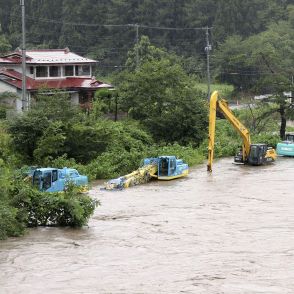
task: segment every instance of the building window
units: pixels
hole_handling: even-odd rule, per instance
[[[52,77],[59,77],[61,75],[60,68],[61,67],[55,66],[50,66],[49,69],[49,76]]]
[[[90,74],[90,66],[88,65],[79,65],[81,66],[76,65],[75,68],[75,75],[78,76],[89,76]]]
[[[33,75],[34,73],[34,67],[32,66],[30,66],[30,74]]]
[[[74,67],[72,66],[65,66],[65,76],[74,76]]]
[[[77,76],[81,75],[78,73],[80,73],[79,68],[80,67],[76,65],[75,68],[75,75]]]
[[[48,75],[47,66],[37,66],[36,69],[36,77],[47,77]]]
[[[81,66],[82,70],[81,68],[82,74],[83,75],[90,75],[90,66],[88,65],[83,65]]]

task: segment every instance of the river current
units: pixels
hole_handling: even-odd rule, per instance
[[[231,157],[215,161],[212,174],[207,173],[205,164],[191,170],[188,177],[170,182],[152,182],[120,191],[101,191],[102,183],[97,182],[90,192],[91,196],[100,200],[102,205],[97,208],[87,227],[81,229],[61,228],[42,228],[30,229],[25,236],[6,240],[0,242],[0,294],[79,293],[115,293],[138,294],[145,293],[248,294],[294,294],[294,158],[279,158],[275,164],[257,167],[233,165]]]

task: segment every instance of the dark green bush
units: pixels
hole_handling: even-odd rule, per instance
[[[6,238],[10,236],[17,236],[21,235],[24,231],[25,227],[25,223],[20,219],[19,214],[19,210],[12,205],[10,195],[10,190],[12,186],[11,179],[11,173],[9,169],[5,165],[3,159],[0,165],[0,240]]]
[[[186,162],[191,166],[200,163],[202,163],[205,158],[205,153],[202,152],[202,150],[196,149],[190,146],[182,146],[178,144],[172,144],[174,145],[159,146],[155,145],[147,146],[143,149],[132,149],[129,151],[121,149],[114,150],[106,152],[99,156],[94,160],[86,166],[85,173],[97,179],[113,178],[127,174],[135,170],[139,167],[142,160],[146,157],[155,157],[163,155],[174,155],[179,158],[183,159]]]
[[[274,148],[276,148],[277,143],[281,141],[280,136],[278,134],[268,133],[263,133],[259,134],[252,136],[252,143],[264,143]]]
[[[1,107],[0,105],[0,119],[6,119],[6,108],[5,107]]]
[[[216,122],[215,144],[214,155],[216,158],[219,157],[230,156],[235,155],[236,151],[242,146],[242,139],[235,129],[232,126],[227,120],[222,119],[218,119]],[[206,141],[206,148],[208,146]]]
[[[88,219],[93,214],[95,207],[100,204],[97,200],[93,200],[87,195],[79,193],[76,187],[72,186],[68,187],[67,192],[51,193],[41,192],[34,189],[31,186],[18,181],[12,189],[10,193],[13,200],[13,204],[18,210],[18,217],[24,221],[28,227],[39,226],[75,226],[79,227],[87,224]]]
[[[18,218],[18,209],[13,207],[7,203],[5,203],[2,198],[2,200],[0,200],[0,240],[5,239],[8,237],[13,236],[17,236],[21,235],[24,231],[25,227],[25,224],[19,221]]]

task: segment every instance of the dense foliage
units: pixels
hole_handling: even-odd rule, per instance
[[[157,27],[178,28],[190,28],[213,27],[212,37],[214,46],[223,43],[226,38],[232,35],[238,35],[244,38],[265,31],[270,24],[287,19],[292,10],[290,8],[291,0],[190,0],[175,1],[165,0],[140,1],[136,0],[117,0],[113,1],[81,0],[77,1],[67,0],[52,0],[48,1],[26,0],[27,28],[27,36],[28,48],[57,48],[68,47],[78,53],[92,56],[101,62],[99,68],[101,72],[110,72],[123,66],[129,49],[133,47],[136,36],[136,28],[134,24],[139,24],[139,34],[148,36],[153,44],[174,52],[181,56],[190,57],[190,67],[200,75],[205,76],[205,30],[169,30],[157,29]],[[0,0],[0,18],[4,39],[0,39],[0,52],[20,47],[21,35],[20,6],[18,0]]]
[[[63,226],[67,225],[74,226],[81,226],[86,224],[94,209],[100,203],[86,195],[81,195],[75,188],[70,186],[68,190],[64,193],[43,193],[32,188],[30,184],[24,181],[17,172],[17,167],[24,163],[23,158],[18,154],[13,146],[13,142],[10,135],[7,132],[5,125],[1,122],[0,129],[0,240],[10,236],[18,236],[22,234],[27,226],[46,225],[56,225]],[[24,136],[25,142],[27,140]]]
[[[80,194],[75,187],[71,187],[63,193],[43,193],[32,188],[30,184],[18,179],[12,178],[12,174],[8,172],[8,168],[1,167],[1,173],[7,173],[2,175],[0,181],[1,196],[0,201],[0,240],[10,236],[18,236],[24,233],[26,227],[31,227],[40,225],[61,226],[75,226],[79,227],[85,225],[99,202],[86,195]]]
[[[206,134],[207,118],[207,109],[204,104],[205,98],[202,92],[196,90],[191,87],[192,82],[179,65],[174,65],[168,60],[164,59],[160,61],[153,61],[142,64],[139,71],[129,73],[128,75],[124,75],[119,88],[123,99],[123,105],[128,111],[130,116],[135,119],[140,121],[151,133],[157,142],[178,142],[182,144],[192,143],[196,146],[202,141]]]
[[[10,192],[13,205],[18,211],[18,215],[21,215],[23,221],[26,226],[32,227],[40,225],[43,226],[75,226],[79,227],[87,224],[88,219],[93,213],[95,208],[99,203],[99,202],[89,197],[78,192],[77,188],[71,184],[64,193],[44,193],[31,188],[30,184],[24,184],[22,180],[14,182]]]
[[[264,31],[252,36],[245,38],[240,35],[234,35],[227,38],[224,43],[220,45],[217,54],[218,71],[219,79],[234,84],[236,89],[249,91],[261,94],[272,94],[271,101],[275,103],[275,107],[270,110],[266,115],[271,115],[277,112],[280,116],[280,137],[284,139],[286,127],[286,121],[294,115],[293,101],[289,101],[288,97],[284,93],[294,92],[293,75],[294,77],[294,24],[293,17],[294,5],[288,7],[288,17],[281,21],[270,24]]]

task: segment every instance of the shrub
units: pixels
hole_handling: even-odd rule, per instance
[[[242,146],[242,139],[238,134],[237,132],[228,121],[221,119],[216,121],[216,125],[215,142],[214,156],[217,158],[218,157],[231,156],[235,154],[238,149]],[[206,140],[206,149],[208,145],[208,144]]]
[[[127,174],[135,170],[140,166],[140,162],[147,157],[155,157],[163,155],[174,155],[179,158],[183,159],[186,162],[191,166],[200,163],[202,163],[205,158],[205,156],[202,151],[203,150],[196,149],[191,146],[182,146],[178,144],[177,144],[163,146],[154,145],[150,146],[147,146],[143,149],[131,149],[130,151],[124,150],[113,150],[109,152],[104,153],[96,158],[96,159],[86,166],[86,173],[87,175],[91,174],[94,178],[99,179],[113,178]]]
[[[20,223],[17,216],[18,214],[18,209],[13,207],[8,203],[4,203],[3,198],[0,202],[0,240],[6,239],[7,237],[14,236],[18,236],[22,234],[24,232],[25,226],[21,221]]]
[[[13,204],[18,210],[18,218],[24,221],[28,227],[39,226],[70,226],[79,227],[85,225],[90,217],[93,213],[95,208],[100,203],[96,200],[93,200],[87,195],[79,193],[76,187],[71,185],[68,187],[67,191],[60,193],[51,193],[41,192],[20,181],[17,181],[10,192],[13,200]]]
[[[191,166],[198,164],[203,162],[205,158],[205,152],[200,148],[194,148],[191,146],[182,146],[176,143],[175,144],[171,144],[164,146],[154,146],[147,151],[147,156],[150,157],[155,157],[163,155],[174,155],[178,158],[182,159]]]
[[[11,174],[8,168],[4,165],[3,161],[0,167],[0,239],[4,239],[10,236],[17,236],[21,235],[24,231],[25,227],[25,223],[19,218],[19,210],[12,205],[9,192],[11,188]]]
[[[0,119],[6,119],[6,108],[1,106],[0,107]]]
[[[276,147],[277,143],[281,141],[280,136],[278,134],[266,133],[263,133],[259,134],[252,136],[252,143],[264,143],[274,148]]]
[[[122,100],[122,107],[127,110],[130,117],[141,122],[158,142],[179,143],[186,145],[192,144],[198,146],[205,136],[207,124],[207,109],[205,103],[205,95],[201,92],[191,87],[192,82],[179,64],[175,64],[170,60],[165,58],[160,60],[153,60],[142,63],[138,71],[129,73],[122,76],[118,86],[118,93]]]

